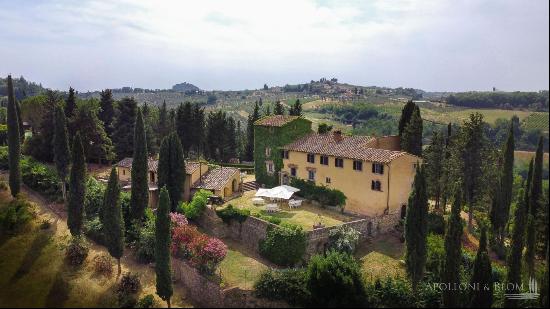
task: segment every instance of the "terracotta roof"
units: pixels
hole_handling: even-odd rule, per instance
[[[266,126],[270,126],[279,127],[283,126],[288,123],[301,117],[297,116],[283,115],[273,115],[271,116],[266,116],[259,119],[254,123],[255,125]]]
[[[230,167],[218,167],[210,170],[206,173],[198,180],[193,184],[193,188],[202,189],[214,190],[218,190],[222,189],[233,176],[237,173],[239,173],[239,169]]]
[[[197,162],[186,162],[185,164],[186,174],[192,174],[199,167],[199,163]],[[116,164],[116,166],[131,169],[132,167],[133,158],[129,157],[123,159]],[[158,170],[158,160],[154,159],[149,159],[148,162],[148,171],[157,172]]]
[[[407,154],[406,152],[372,148],[376,143],[376,139],[368,136],[348,136],[342,135],[338,136],[334,133],[320,134],[316,133],[312,133],[301,138],[283,147],[283,149],[302,152],[346,158],[374,162],[387,163],[403,155]]]

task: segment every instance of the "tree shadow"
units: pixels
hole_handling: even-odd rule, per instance
[[[61,270],[59,270],[56,275],[55,279],[52,285],[45,302],[45,307],[50,308],[62,308],[66,301],[68,300],[70,291],[70,286],[66,279],[64,279],[63,274]]]
[[[48,244],[52,242],[52,236],[54,233],[51,229],[46,231],[39,231],[35,238],[33,240],[30,246],[22,260],[21,264],[10,280],[11,285],[16,282],[27,274],[28,274],[36,260],[41,256],[43,250]]]

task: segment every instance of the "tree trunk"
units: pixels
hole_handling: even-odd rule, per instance
[[[469,203],[468,216],[468,231],[471,232],[473,231],[473,223],[472,225],[473,219],[473,207],[472,203]]]
[[[118,263],[118,274],[120,277],[121,271],[121,263],[120,258],[117,259]]]
[[[167,307],[170,308],[171,308],[170,298],[168,298],[167,301]]]

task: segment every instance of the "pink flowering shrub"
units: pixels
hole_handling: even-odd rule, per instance
[[[199,232],[195,227],[187,225],[174,228],[172,234],[172,245],[171,249],[174,256],[180,258],[190,261],[193,266],[207,273],[213,273],[218,265],[225,257],[227,253],[227,246],[220,240]]]
[[[187,218],[182,214],[171,212],[170,215],[171,220],[171,224],[173,228],[180,227],[188,224]]]

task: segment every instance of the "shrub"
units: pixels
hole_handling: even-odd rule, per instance
[[[267,232],[266,238],[260,241],[260,254],[277,265],[284,266],[291,266],[301,261],[306,249],[306,234],[300,226],[289,224],[282,224],[282,225],[274,228],[270,227]]]
[[[244,222],[250,215],[250,210],[246,209],[239,209],[234,207],[233,205],[229,204],[228,206],[222,209],[216,210],[216,212],[217,216],[221,218],[223,222],[228,224],[229,223],[233,220],[234,220],[240,223]]]
[[[426,270],[433,280],[439,280],[443,267],[443,262],[445,258],[444,240],[442,236],[434,234],[429,234],[427,238],[427,251]]]
[[[7,234],[13,234],[18,232],[22,230],[30,221],[34,216],[33,204],[24,199],[19,197],[10,201],[7,206],[0,209],[0,230]]]
[[[388,277],[382,280],[378,279],[373,283],[368,284],[366,288],[368,297],[369,306],[375,308],[383,307],[388,308],[409,308],[416,302],[410,285],[405,279]]]
[[[45,230],[46,230],[50,229],[51,225],[52,225],[50,221],[48,219],[44,219],[41,221],[40,228],[40,229]]]
[[[428,228],[428,233],[432,233],[440,235],[444,235],[445,233],[445,220],[443,216],[443,215],[434,212],[430,212],[428,215],[428,223],[427,230]]]
[[[88,219],[99,218],[103,202],[104,194],[106,188],[105,185],[99,182],[93,177],[89,177],[86,183],[86,192],[84,202],[84,207],[87,220]]]
[[[276,217],[268,215],[264,215],[260,213],[255,213],[251,215],[257,218],[258,218],[276,225],[278,225],[283,221],[278,217]]]
[[[190,219],[195,219],[199,217],[206,208],[207,200],[212,194],[211,191],[203,190],[202,189],[195,193],[190,203],[181,203],[181,207],[186,217]]]
[[[156,304],[155,305],[155,300],[153,295],[152,294],[148,294],[140,299],[137,303],[136,306],[138,308],[154,308]]]
[[[328,245],[330,250],[334,250],[351,254],[354,253],[358,243],[360,234],[358,231],[350,227],[345,226],[341,226],[334,229],[329,230],[329,241]]]
[[[79,266],[83,264],[87,257],[89,252],[89,248],[87,244],[84,239],[75,237],[71,241],[70,245],[66,249],[65,256],[68,264],[74,266]]]
[[[8,186],[7,182],[2,180],[1,182],[0,180],[0,191],[4,191],[8,190],[9,187]]]
[[[344,193],[336,189],[331,189],[327,187],[323,186],[318,186],[313,182],[296,178],[292,178],[291,185],[301,190],[297,194],[307,199],[317,201],[323,205],[337,206],[343,208],[346,202],[347,197],[344,194]]]
[[[141,286],[140,280],[138,275],[128,272],[121,277],[120,282],[117,287],[116,292],[118,297],[119,305],[124,308],[132,308],[136,305],[137,301],[135,296],[138,292],[140,290]]]
[[[272,300],[282,300],[287,301],[290,305],[299,306],[307,306],[310,302],[310,294],[307,285],[307,274],[305,270],[299,269],[273,270],[269,269],[262,273],[254,286],[254,290],[257,297],[266,298]]]
[[[38,162],[31,158],[27,157],[23,157],[21,161],[21,168],[22,180],[27,186],[51,199],[58,198],[62,194],[60,185],[60,181],[54,168]]]
[[[113,270],[112,261],[111,257],[106,255],[96,255],[93,260],[95,273],[107,276],[111,275]]]
[[[171,253],[176,257],[183,259],[190,259],[192,255],[191,249],[189,246],[195,238],[199,236],[200,234],[196,228],[192,226],[186,225],[188,226],[183,226],[173,229],[172,234]]]
[[[84,232],[84,234],[95,242],[99,244],[104,244],[105,240],[103,232],[103,226],[98,217],[85,221],[83,228]]]
[[[143,263],[147,263],[154,262],[155,258],[155,245],[156,241],[155,232],[155,219],[149,219],[142,225],[141,223],[137,222],[133,224],[133,228],[137,234],[137,239],[138,238],[135,242],[136,251],[137,259]]]
[[[361,267],[359,263],[349,254],[335,251],[331,251],[326,256],[320,255],[316,255],[310,260],[307,271],[307,285],[311,295],[312,305],[326,307],[362,307],[366,301],[366,292]]]
[[[187,218],[183,215],[179,213],[171,212],[173,213],[170,213],[171,224],[172,228],[180,227],[188,224]]]

